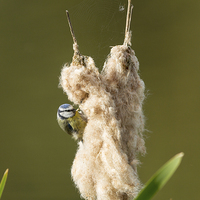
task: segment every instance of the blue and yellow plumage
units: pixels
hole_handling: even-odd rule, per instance
[[[76,140],[82,140],[84,130],[87,123],[87,119],[86,118],[82,112],[74,109],[72,105],[68,104],[63,104],[58,108],[57,115],[57,119],[58,123],[62,130],[63,130],[73,137]]]

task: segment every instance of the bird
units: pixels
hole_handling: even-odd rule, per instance
[[[61,129],[70,135],[76,140],[81,141],[83,141],[83,136],[84,130],[87,124],[87,118],[84,113],[81,110],[77,109],[76,111],[72,105],[68,104],[63,104],[59,106],[57,113],[57,120],[59,125]]]

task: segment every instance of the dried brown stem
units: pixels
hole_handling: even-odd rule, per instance
[[[70,18],[68,10],[66,10],[66,14],[67,16],[68,22],[70,29],[71,34],[73,39],[74,44],[74,48],[73,48],[75,52],[75,53],[79,54],[78,46],[77,42],[73,29]]]
[[[131,41],[129,40],[131,40],[131,36],[130,33],[131,35],[130,29],[131,21],[132,13],[133,5],[131,4],[131,0],[128,0],[128,5],[127,12],[126,23],[125,34],[124,45],[126,45],[127,47],[128,44],[131,45]]]

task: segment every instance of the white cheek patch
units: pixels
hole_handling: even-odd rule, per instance
[[[64,118],[69,118],[74,116],[75,114],[72,112],[60,112],[60,116],[62,116]]]

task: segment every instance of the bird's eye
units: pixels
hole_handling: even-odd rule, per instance
[[[74,109],[68,109],[64,110],[64,112],[73,112],[77,110]]]

